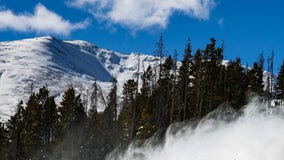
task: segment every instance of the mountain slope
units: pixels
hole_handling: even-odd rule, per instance
[[[57,103],[61,100],[62,93],[72,86],[78,93],[82,94],[83,101],[88,105],[91,97],[85,96],[92,92],[92,87],[95,81],[102,88],[102,96],[106,97],[111,88],[113,78],[116,78],[118,85],[118,97],[121,97],[122,88],[125,81],[131,78],[137,78],[138,66],[138,59],[140,59],[140,76],[149,65],[153,66],[157,65],[157,59],[153,56],[134,53],[124,54],[100,48],[91,43],[77,40],[73,41],[64,41],[51,37],[40,37],[38,38],[28,39],[6,42],[0,42],[0,117],[5,119],[14,113],[17,104],[21,100],[26,101],[32,92],[37,92],[40,87],[46,85],[50,91],[50,95],[54,96]],[[103,110],[106,102],[101,99],[99,109]],[[269,73],[264,71],[264,77],[265,89],[267,85],[266,81]],[[224,66],[228,64],[228,61],[223,61]]]
[[[135,74],[137,73],[137,54],[132,53],[128,55],[115,52],[99,48],[93,44],[82,41],[62,41],[53,37],[41,37],[37,38],[16,41],[6,42],[0,42],[0,117],[7,117],[13,113],[18,102],[23,99],[25,102],[32,91],[36,91],[44,85],[47,85],[50,91],[50,94],[55,96],[58,103],[61,95],[68,87],[73,86],[79,93],[87,93],[96,80],[103,90],[103,94],[106,96],[110,88],[113,77],[117,78],[119,89],[118,93],[122,91],[122,85],[128,78],[135,78]],[[154,62],[154,57],[146,55],[140,55],[141,63],[140,65],[142,73],[143,68]]]

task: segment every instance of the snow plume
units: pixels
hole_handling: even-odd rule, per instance
[[[162,144],[153,145],[153,139],[148,141],[142,145],[138,146],[133,144],[129,146],[127,150],[122,153],[114,152],[107,157],[107,160],[191,160],[271,160],[284,160],[283,150],[284,152],[284,111],[278,108],[267,109],[264,104],[259,103],[255,100],[243,108],[243,112],[237,115],[227,110],[222,107],[197,124],[189,124],[182,127],[177,127],[180,125],[174,125],[169,128]]]
[[[74,23],[74,24],[64,19],[59,15],[49,10],[44,6],[41,4],[39,4],[35,7],[34,14],[28,14],[24,13],[17,15],[10,10],[0,10],[0,31],[3,30],[7,30],[9,29],[14,30],[20,32],[28,32],[33,31],[37,33],[51,34],[64,35],[69,35],[72,31],[85,28],[89,25],[89,21],[88,20],[82,21],[84,22]]]
[[[165,29],[169,22],[169,18],[176,12],[184,14],[193,18],[196,18],[201,20],[205,20],[209,19],[210,12],[213,10],[216,4],[213,0],[150,0],[70,0],[66,3],[71,6],[87,10],[95,16],[96,18],[107,21],[111,23],[118,24],[129,28],[135,31],[145,29],[154,26],[159,26]]]

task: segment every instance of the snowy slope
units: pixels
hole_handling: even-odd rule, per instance
[[[100,86],[105,98],[111,88],[113,77],[117,78],[118,86],[118,96],[121,96],[123,83],[130,78],[136,78],[138,70],[138,59],[140,59],[140,76],[149,65],[153,66],[157,65],[157,59],[153,56],[134,53],[124,54],[100,48],[93,44],[88,42],[78,40],[74,41],[64,41],[51,37],[41,37],[37,38],[6,42],[0,42],[0,117],[5,118],[14,113],[17,104],[20,100],[27,101],[31,91],[37,92],[40,87],[47,85],[51,95],[56,97],[56,102],[59,103],[63,92],[67,90],[72,85],[78,93],[82,93],[83,101],[88,102],[89,97],[84,95],[90,95],[95,80]],[[104,109],[104,101],[100,101],[100,110]],[[267,80],[268,73],[264,72],[264,81]],[[223,64],[227,65],[228,61],[224,61]]]
[[[93,44],[83,41],[67,41],[65,42],[71,44],[76,48],[77,48],[83,52],[87,52],[95,56],[97,59],[111,75],[117,79],[118,83],[118,92],[122,92],[122,86],[125,81],[132,78],[132,79],[137,77],[136,76],[138,71],[138,60],[140,60],[140,68],[139,72],[140,76],[146,68],[150,65],[155,66],[157,61],[156,57],[148,55],[135,53],[125,54],[104,49],[101,49],[97,47]]]
[[[113,77],[116,77],[118,84],[118,92],[122,92],[122,85],[128,78],[134,78],[137,73],[138,55],[134,53],[127,55],[99,48],[93,44],[82,41],[64,41],[51,37],[40,37],[38,38],[7,42],[0,42],[0,116],[4,118],[14,113],[15,107],[20,100],[26,101],[31,91],[31,87],[35,92],[44,85],[47,85],[50,91],[50,94],[56,97],[57,102],[59,102],[62,94],[66,89],[72,86],[80,93],[88,93],[93,84],[96,80],[103,90],[103,94],[106,96],[110,88]],[[154,63],[154,57],[147,55],[140,55],[140,72],[142,73],[147,66]]]

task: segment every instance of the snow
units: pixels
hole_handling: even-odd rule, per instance
[[[138,59],[140,59],[140,65],[139,76],[145,71],[149,65],[157,66],[157,58],[150,55],[134,53],[126,54],[100,48],[94,44],[84,41],[79,40],[67,41],[63,41],[54,37],[47,36],[29,39],[5,42],[0,42],[0,117],[5,119],[14,113],[16,106],[21,99],[26,102],[31,92],[31,85],[34,92],[37,92],[40,87],[47,85],[51,96],[55,96],[55,100],[59,104],[62,94],[71,86],[79,93],[85,94],[81,96],[83,97],[90,92],[95,81],[96,81],[102,89],[103,95],[105,98],[111,88],[113,77],[116,78],[118,87],[118,96],[120,99],[124,82],[129,79],[136,79],[138,70]],[[101,101],[99,109],[103,110],[105,106]],[[223,61],[225,66],[229,61]],[[266,75],[263,80],[267,80]],[[90,99],[88,97],[84,99]]]
[[[118,91],[118,98],[119,96],[121,99],[121,95],[123,87],[122,87],[125,82],[129,79],[135,79],[137,78],[138,66],[138,59],[140,59],[140,68],[139,75],[141,75],[147,68],[150,65],[154,66],[155,64],[156,57],[150,55],[134,53],[126,54],[121,53],[99,48],[93,44],[84,41],[80,41],[77,40],[73,41],[66,41],[66,42],[75,46],[75,48],[79,48],[80,50],[96,56],[97,60],[104,66],[113,77],[117,79]],[[100,82],[101,87],[102,85],[106,87],[106,84],[101,84]],[[110,89],[110,87],[108,87],[108,92]]]
[[[36,93],[41,86],[47,85],[51,95],[55,96],[57,104],[61,99],[62,94],[72,85],[78,93],[87,94],[96,80],[101,87],[105,97],[110,90],[113,77],[117,78],[118,84],[118,96],[122,91],[122,86],[125,81],[131,78],[136,78],[137,73],[138,53],[124,54],[100,48],[93,44],[88,42],[78,40],[72,41],[64,41],[51,37],[39,37],[37,38],[6,42],[0,42],[0,117],[4,119],[13,114],[17,105],[21,99],[26,102],[31,92],[31,87]],[[140,55],[140,73],[141,75],[148,65],[153,65],[155,57],[147,55]],[[101,106],[100,109],[103,110],[105,106]]]
[[[237,116],[229,121],[221,118],[220,112],[212,113],[210,114],[216,114],[215,119],[210,116],[205,118],[196,125],[188,123],[186,124],[174,124],[169,127],[164,140],[158,145],[154,138],[150,139],[143,144],[136,145],[135,143],[131,144],[123,153],[120,149],[114,151],[105,159],[110,160],[131,160],[135,159],[144,160],[283,160],[284,141],[283,137],[284,131],[284,110],[280,108],[267,108],[266,104],[258,103],[259,100],[253,98],[252,102],[243,107],[243,114]]]

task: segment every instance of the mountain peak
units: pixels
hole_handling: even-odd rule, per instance
[[[57,104],[61,99],[61,95],[71,86],[80,93],[87,93],[95,81],[100,85],[103,90],[103,93],[106,97],[111,87],[111,82],[114,75],[118,83],[118,92],[121,94],[123,83],[130,78],[136,78],[138,59],[137,54],[124,54],[109,50],[100,48],[93,44],[92,43],[80,40],[64,41],[52,36],[46,36],[7,42],[0,42],[0,113],[0,117],[6,117],[7,118],[14,113],[17,104],[21,100],[26,101],[30,95],[31,90],[36,91],[43,86],[47,86],[51,95],[56,97]],[[153,65],[155,57],[147,55],[140,55],[140,75],[145,70],[148,65]]]

